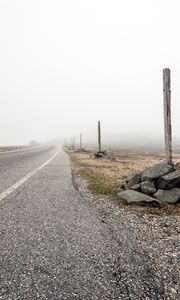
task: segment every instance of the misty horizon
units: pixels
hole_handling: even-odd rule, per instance
[[[120,2],[116,0],[112,2],[99,0],[85,1],[81,0],[73,1],[53,1],[43,0],[38,1],[2,0],[0,4],[0,62],[1,66],[0,73],[0,101],[1,105],[0,116],[0,145],[10,145],[27,144],[32,140],[43,142],[56,138],[69,141],[75,134],[77,142],[81,131],[85,144],[97,142],[97,123],[100,119],[102,126],[102,140],[104,144],[126,145],[141,147],[153,144],[163,148],[164,142],[162,69],[167,67],[171,69],[172,77],[172,120],[173,142],[175,146],[180,140],[179,128],[180,124],[178,113],[179,109],[180,86],[179,82],[180,72],[179,44],[177,38],[179,23],[178,9],[179,5],[178,1],[155,1],[132,1]]]

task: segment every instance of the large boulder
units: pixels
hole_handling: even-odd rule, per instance
[[[158,188],[161,189],[170,189],[176,186],[180,186],[180,170],[176,170],[178,171],[175,171],[171,173],[161,177],[158,182]]]
[[[152,194],[156,193],[157,189],[156,190],[155,181],[153,180],[148,180],[141,183],[141,191],[146,194],[150,195],[154,195]]]
[[[151,204],[157,206],[161,206],[161,202],[158,200],[154,198],[137,191],[131,190],[126,190],[119,193],[118,192],[118,197],[125,201],[128,204]]]
[[[117,188],[117,193],[124,191],[124,189],[120,187]]]
[[[180,170],[180,163],[176,163],[174,166],[175,171],[176,170]]]
[[[166,190],[159,189],[153,196],[159,200],[163,203],[170,203],[172,204],[178,202],[178,201],[180,198],[180,189],[178,188],[172,188],[174,189]]]
[[[139,191],[141,190],[141,183],[140,183],[133,185],[131,188],[132,190]]]
[[[127,190],[128,189],[137,184],[141,181],[141,173],[139,172],[137,173],[130,174],[127,178],[126,183]]]
[[[151,167],[146,169],[142,172],[141,181],[144,181],[152,179],[156,179],[160,177],[170,173],[174,171],[174,169],[171,165],[164,163],[159,163],[161,164],[157,164]]]

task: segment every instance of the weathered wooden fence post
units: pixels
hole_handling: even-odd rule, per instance
[[[98,141],[99,151],[101,151],[101,128],[100,121],[98,121]]]
[[[171,84],[170,73],[170,69],[166,68],[164,69],[163,70],[163,85],[164,103],[164,125],[165,143],[165,157],[166,161],[168,164],[172,164],[172,138],[171,119]]]
[[[74,135],[74,146],[73,144],[75,150],[76,147],[76,144],[75,137]]]
[[[80,150],[82,150],[82,133],[80,133]]]

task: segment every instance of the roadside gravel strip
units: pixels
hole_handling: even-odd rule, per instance
[[[91,299],[105,300],[110,299],[134,300],[155,299],[170,299],[174,300],[180,298],[178,253],[179,249],[178,228],[179,216],[163,217],[134,213],[121,209],[107,197],[97,197],[87,191],[86,183],[79,177],[74,178],[76,189],[72,183],[71,166],[67,155],[61,151],[57,156],[37,173],[0,202],[0,299],[6,300],[57,299],[78,299],[82,300]]]

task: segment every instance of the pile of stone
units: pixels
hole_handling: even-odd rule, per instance
[[[105,150],[103,151],[104,150],[100,150],[96,152],[95,152],[90,155],[91,158],[110,158],[111,154],[110,156],[110,153]]]
[[[130,204],[137,203],[141,204],[148,203],[158,206],[162,206],[163,204],[168,203],[174,204],[180,202],[180,171],[179,166],[172,166],[168,164],[162,163],[146,169],[142,172],[135,173],[131,175],[127,178],[126,182],[119,187],[117,191],[118,197],[125,201],[126,203]]]

